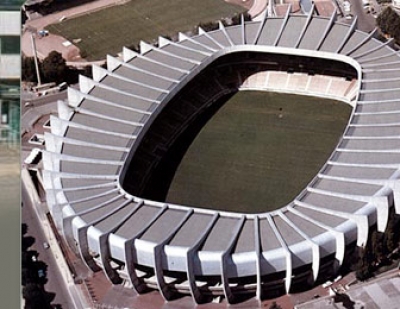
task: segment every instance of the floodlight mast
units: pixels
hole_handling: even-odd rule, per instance
[[[31,32],[31,36],[32,48],[34,57],[35,67],[38,83],[39,87],[41,85],[41,81],[39,69],[38,64],[37,57],[37,53],[35,39],[32,33]]]

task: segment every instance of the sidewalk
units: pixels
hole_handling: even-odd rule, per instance
[[[64,257],[64,255],[58,243],[55,235],[46,216],[43,205],[34,185],[27,169],[21,169],[21,184],[25,189],[28,194],[38,219],[41,223],[40,226],[45,235],[49,235],[47,240],[50,246],[49,247],[57,263],[59,273],[63,279],[68,291],[70,298],[73,302],[76,309],[81,309],[90,308],[85,297],[80,290],[74,283],[74,279],[71,274],[67,262]]]

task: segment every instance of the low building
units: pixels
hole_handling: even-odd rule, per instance
[[[0,142],[15,145],[19,145],[19,118],[20,78],[21,72],[20,49],[20,28],[21,22],[19,5],[21,1],[8,1],[0,6],[0,110],[1,114],[0,119]]]

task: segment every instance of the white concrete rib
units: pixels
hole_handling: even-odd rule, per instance
[[[377,141],[384,140],[389,143],[400,139],[400,123],[392,120],[400,111],[399,88],[394,85],[400,78],[400,56],[390,48],[391,41],[381,42],[374,39],[375,33],[356,37],[356,19],[347,29],[335,52],[318,51],[335,24],[336,14],[326,20],[323,36],[312,50],[298,49],[308,32],[313,33],[313,14],[308,15],[293,48],[279,47],[279,41],[290,18],[305,18],[290,14],[290,6],[270,46],[258,44],[268,22],[268,16],[247,29],[243,16],[239,26],[232,27],[236,33],[229,32],[220,21],[218,30],[208,33],[200,28],[198,35],[191,37],[180,33],[178,43],[160,37],[158,47],[142,42],[140,53],[123,48],[123,60],[107,55],[108,69],[93,66],[94,80],[80,77],[80,90],[68,89],[68,104],[58,102],[59,117],[51,117],[51,133],[45,134],[46,146],[43,177],[49,208],[57,227],[70,246],[94,271],[103,270],[110,281],[117,285],[127,278],[135,290],[141,293],[149,287],[157,287],[166,300],[172,300],[175,293],[185,293],[192,296],[196,303],[207,301],[211,294],[223,296],[231,303],[235,302],[237,294],[247,290],[261,300],[269,283],[283,288],[289,293],[297,277],[296,267],[310,266],[313,281],[324,275],[322,261],[325,257],[332,256],[330,262],[336,263],[335,271],[342,265],[347,247],[352,245],[365,246],[372,225],[382,232],[387,228],[390,211],[400,214],[400,149],[386,144],[374,147]],[[274,212],[258,214],[240,214],[192,208],[181,205],[169,205],[133,196],[126,192],[119,181],[129,155],[150,127],[150,118],[158,113],[181,88],[207,65],[226,55],[249,51],[304,56],[342,61],[354,67],[358,74],[357,93],[351,118],[341,140],[325,165],[305,189],[287,206]],[[190,244],[184,247],[168,245],[175,236],[179,234],[191,216],[200,214],[205,216],[206,227],[199,232],[193,226]],[[143,240],[147,231],[154,229],[163,218],[174,218],[175,226],[164,235],[155,237],[154,241]],[[114,80],[133,85],[132,89],[147,89],[142,93],[160,93],[157,99],[112,87]],[[286,238],[283,224],[294,231],[307,245],[299,249]],[[246,233],[255,238],[248,253],[233,249]],[[261,219],[275,237],[265,248],[261,241]],[[133,222],[139,222],[144,225],[127,237],[118,236],[118,231]],[[323,230],[322,234],[310,236],[307,231],[290,219],[288,215],[307,222],[309,228]],[[318,182],[324,180],[348,185],[345,193],[336,188],[321,188]],[[377,186],[373,194],[348,192],[361,186]],[[298,266],[296,254],[311,254],[312,262]],[[318,205],[319,198],[336,205],[340,203],[347,207],[340,210]],[[225,227],[234,231],[230,239],[220,239],[215,234]],[[78,151],[79,147],[96,150],[99,157],[89,158]],[[268,278],[272,268],[266,268],[265,262],[274,264],[274,270],[280,277],[271,283]],[[142,115],[136,121],[126,120],[122,115],[129,112]],[[84,164],[90,173],[78,173],[72,164]],[[121,112],[120,117],[107,115],[106,108],[114,108]],[[115,167],[115,175],[100,172],[106,166]],[[243,233],[246,221],[254,227],[254,232]],[[214,237],[211,247],[221,249],[207,251],[205,243]],[[253,278],[251,284],[240,284],[241,277]],[[379,176],[362,171],[380,168]],[[98,212],[102,214],[85,222],[83,218]],[[186,280],[177,292],[174,281]],[[385,90],[377,88],[380,82],[390,83]],[[149,82],[149,77],[159,81],[159,87]],[[133,73],[140,78],[131,79],[124,74]],[[164,59],[173,59],[180,68],[176,67]],[[197,41],[206,38],[211,46]],[[385,110],[374,109],[375,105],[385,106]],[[236,46],[232,38],[240,38],[240,43]],[[89,102],[96,105],[94,111],[89,109]],[[112,158],[104,157],[108,152],[113,154]],[[345,172],[344,166],[356,172]],[[108,85],[104,81],[108,76],[110,81]],[[310,203],[304,200],[314,196]],[[146,76],[146,82],[139,79]],[[63,165],[71,168],[63,170]],[[72,180],[77,183],[67,185]],[[111,220],[118,215],[119,220]]]

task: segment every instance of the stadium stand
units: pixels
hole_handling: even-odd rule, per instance
[[[224,296],[229,303],[239,302],[243,295],[254,295],[261,298],[287,293],[299,287],[310,286],[336,274],[354,247],[366,245],[369,229],[376,225],[378,231],[385,231],[390,211],[400,212],[399,93],[400,55],[390,47],[392,41],[383,42],[377,39],[375,32],[368,34],[356,30],[356,21],[350,25],[340,24],[334,15],[328,18],[311,15],[292,15],[288,12],[283,18],[273,17],[225,28],[221,23],[216,31],[206,32],[201,29],[192,38],[180,33],[178,43],[160,37],[157,47],[141,41],[139,54],[124,47],[122,59],[107,57],[107,70],[93,66],[93,80],[81,77],[80,90],[68,89],[68,104],[59,101],[59,117],[51,117],[51,133],[45,133],[44,174],[48,205],[56,226],[71,247],[93,271],[103,271],[113,284],[129,283],[138,293],[157,288],[166,300],[171,300],[180,294],[191,294],[196,303],[206,302],[217,296]],[[182,156],[185,150],[182,142],[193,139],[197,131],[228,97],[241,89],[275,90],[339,98],[355,107],[341,140],[332,155],[312,181],[291,203],[273,212],[258,214],[237,214],[156,202],[168,187],[171,158]]]

